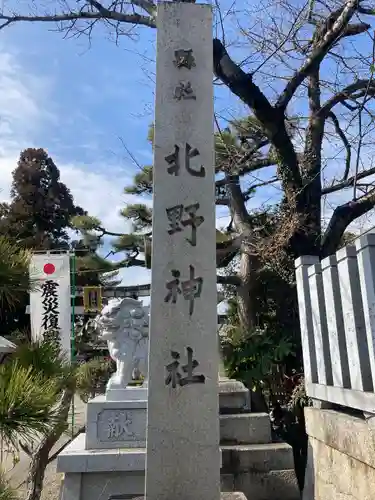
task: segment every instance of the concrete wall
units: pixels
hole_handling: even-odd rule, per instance
[[[375,496],[375,418],[366,420],[331,410],[324,410],[308,407],[305,411],[306,421],[306,429],[309,436],[309,451],[303,500],[373,500]]]

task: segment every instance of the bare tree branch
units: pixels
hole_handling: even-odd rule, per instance
[[[375,95],[375,82],[371,82],[370,79],[361,79],[351,84],[346,87],[341,91],[335,94],[329,99],[325,103],[321,108],[319,114],[327,118],[329,114],[333,107],[340,103],[345,105],[350,108],[353,112],[358,106],[353,109],[353,107],[351,108],[344,102],[347,100],[354,100],[365,95],[367,88],[368,90],[367,95],[371,96]]]
[[[216,198],[215,205],[220,206],[228,206],[230,203],[230,199],[226,197],[222,197],[217,199]]]
[[[375,15],[375,9],[368,8],[361,6],[358,7],[358,11],[360,14],[369,15]]]
[[[346,27],[341,36],[341,38],[358,35],[368,31],[371,27],[371,25],[366,23],[359,23],[355,24],[350,24]]]
[[[120,233],[109,231],[104,228],[100,226],[96,228],[95,227],[95,231],[101,232],[101,233],[100,237],[104,236],[108,236],[119,237],[123,236],[123,233]]]
[[[304,63],[295,73],[289,81],[277,100],[276,107],[285,110],[297,89],[313,69],[318,68],[321,63],[339,37],[343,35],[351,18],[355,13],[358,7],[358,0],[347,0],[344,6],[331,14],[324,25],[324,29],[321,34],[318,28],[314,36],[318,38],[314,43],[313,50]],[[334,21],[331,27],[328,26]]]
[[[279,181],[277,177],[272,177],[272,178],[266,181],[260,181],[262,182],[252,184],[248,189],[243,192],[243,196],[246,201],[249,199],[250,199],[252,192],[257,188],[262,187],[273,184]]]
[[[79,428],[75,431],[73,433],[65,443],[60,446],[58,450],[51,455],[48,459],[48,464],[49,464],[54,461],[61,452],[74,440],[77,436],[85,431],[86,426],[84,425]]]
[[[4,21],[0,26],[0,30],[11,24],[18,22],[45,22],[49,23],[64,22],[71,22],[79,20],[87,20],[92,21],[104,19],[121,23],[148,26],[146,27],[156,28],[156,6],[153,2],[146,0],[138,0],[132,1],[132,4],[147,12],[149,16],[142,15],[137,13],[125,13],[114,10],[110,10],[104,7],[98,2],[94,0],[89,0],[90,5],[97,10],[93,11],[83,10],[63,13],[39,16],[37,15],[33,16],[13,15],[0,14],[0,21]]]
[[[359,217],[365,214],[375,206],[375,187],[367,194],[354,201],[350,201],[340,206],[336,207],[326,230],[323,236],[321,252],[321,258],[325,257],[335,252],[344,233],[349,224]]]
[[[247,163],[243,162],[241,157],[238,162],[236,156],[237,155],[233,155],[233,162],[235,165],[231,170],[231,175],[236,175],[243,176],[250,173],[266,167],[272,166],[276,164],[276,160],[274,156],[270,156],[259,158],[252,159],[248,158]],[[223,179],[216,182],[216,186],[224,185],[228,183]],[[218,171],[222,171],[223,169],[219,167]]]
[[[293,144],[286,130],[284,112],[273,108],[265,96],[258,87],[252,80],[252,76],[246,73],[236,64],[232,60],[220,40],[214,39],[213,45],[214,61],[214,71],[216,76],[236,95],[246,104],[248,105],[264,128],[265,133],[269,139],[274,145],[278,153],[280,177],[285,187],[287,186],[297,192],[302,185],[297,156]]]
[[[343,181],[347,179],[349,174],[351,162],[351,146],[346,136],[340,126],[339,120],[338,119],[336,115],[331,111],[328,113],[328,117],[332,119],[336,132],[339,136],[343,143],[347,153],[346,157],[345,168],[344,174],[342,178]]]
[[[323,119],[317,115],[320,108],[320,75],[319,68],[315,68],[311,72],[308,81],[308,93],[310,114],[305,136],[305,146],[303,156],[303,158],[309,160],[302,162],[303,175],[315,179],[321,168],[321,153],[324,130],[324,119]]]
[[[369,90],[373,82],[374,76],[375,50],[375,40],[373,37],[372,52],[372,63],[370,67],[371,74],[370,79],[367,86],[361,103],[359,108],[358,115],[358,141],[356,158],[355,167],[355,172],[354,176],[355,178],[353,188],[353,200],[357,199],[356,187],[360,161],[361,149],[363,144],[365,133],[363,126],[363,111],[365,108],[368,99],[372,99],[369,95]]]
[[[239,166],[238,173],[240,176],[253,172],[262,168],[272,166],[276,164],[276,160],[273,156],[269,156],[263,158],[255,159],[249,162],[248,165]]]
[[[241,159],[239,163],[239,165],[246,164],[254,155],[258,150],[269,144],[269,140],[268,138],[261,141],[260,141],[253,147],[248,151],[246,153]]]
[[[351,176],[351,177],[346,179],[341,182],[336,183],[326,187],[322,188],[322,195],[324,195],[339,191],[345,188],[352,187],[354,184],[355,180],[355,176]],[[375,174],[375,167],[373,167],[369,169],[358,173],[356,177],[358,181],[359,180]]]
[[[277,54],[290,39],[292,34],[295,29],[298,22],[305,9],[304,5],[300,10],[298,14],[295,18],[288,32],[281,42],[265,60],[254,70],[252,72],[253,75],[261,69],[273,56]]]
[[[232,176],[227,175],[226,177],[228,181],[227,186],[227,191],[230,202],[230,211],[235,225],[238,231],[245,233],[250,233],[251,227],[249,215],[242,192],[239,181],[239,177],[231,175]]]
[[[149,0],[132,0],[131,5],[135,6],[140,8],[149,14],[150,16],[155,17],[157,11],[156,4]],[[113,12],[106,8],[96,0],[88,0],[89,4],[95,8],[101,13],[103,17],[110,17],[112,12]]]
[[[235,275],[226,276],[218,275],[217,276],[217,284],[224,285],[228,285],[239,286],[241,283],[241,281],[239,277]]]
[[[242,243],[243,239],[243,235],[239,233],[239,235],[233,238],[232,240],[218,243],[216,245],[216,257],[217,267],[220,268],[226,267],[233,259],[237,255]]]

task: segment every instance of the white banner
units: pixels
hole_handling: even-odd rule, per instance
[[[70,361],[71,357],[71,299],[70,276],[70,259],[69,254],[46,254],[34,254],[31,261],[29,270],[31,278],[35,284],[30,294],[30,315],[32,339],[37,340],[44,338],[54,338],[60,343],[62,350]]]

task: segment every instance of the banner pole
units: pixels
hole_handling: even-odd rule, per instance
[[[75,309],[76,287],[76,255],[74,251],[71,255],[71,301],[72,303],[71,312],[71,363],[73,364],[75,360]],[[75,394],[72,401],[72,420],[71,427],[72,439],[74,435],[75,411]]]

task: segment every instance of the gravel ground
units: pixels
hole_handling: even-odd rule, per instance
[[[63,474],[56,472],[56,460],[49,464],[46,470],[41,498],[41,500],[59,500],[60,492],[60,488],[61,482],[63,478]],[[18,495],[21,500],[25,498],[27,489],[25,482],[19,487],[20,481],[19,483],[20,474],[17,474],[17,483],[14,477],[12,477],[11,482],[15,487],[19,486],[17,490],[18,491]],[[21,482],[25,480],[23,478]],[[26,477],[26,473],[24,476]]]
[[[47,467],[43,490],[41,496],[41,500],[58,500],[60,495],[60,490],[61,482],[63,478],[63,474],[56,472],[56,460]]]
[[[60,492],[60,485],[64,474],[56,473],[56,460],[47,466],[43,489],[42,491],[41,500],[59,500]],[[26,495],[26,486],[21,486],[18,490],[18,494],[20,499],[24,499]]]

